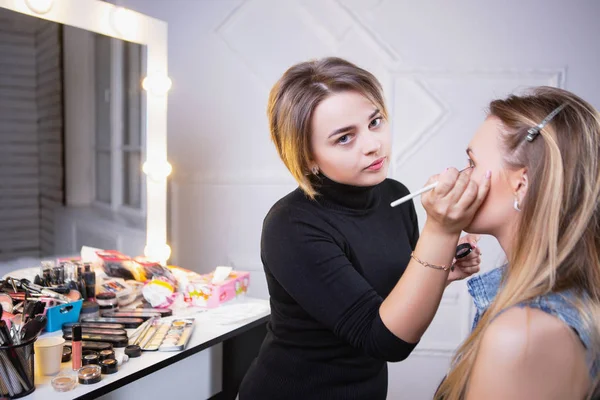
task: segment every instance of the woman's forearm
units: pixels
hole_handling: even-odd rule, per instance
[[[412,343],[418,342],[433,319],[440,303],[447,281],[449,270],[445,271],[426,267],[411,258],[406,270],[399,281],[380,307],[379,311],[382,320],[388,329],[398,337],[405,341]],[[434,265],[450,265],[453,260],[460,233],[452,234],[436,228],[435,224],[426,223],[414,252],[415,256],[421,260]]]

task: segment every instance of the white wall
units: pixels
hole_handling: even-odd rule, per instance
[[[258,252],[262,218],[277,199],[295,187],[269,140],[265,108],[269,88],[287,67],[296,62],[328,55],[343,56],[373,71],[383,83],[393,119],[394,161],[391,176],[404,182],[411,189],[422,187],[428,176],[449,167],[465,165],[464,147],[482,118],[488,101],[523,86],[547,84],[569,88],[600,108],[600,52],[595,41],[600,35],[600,3],[593,0],[468,1],[444,2],[397,0],[240,0],[201,1],[167,0],[122,0],[117,3],[169,22],[169,73],[174,82],[169,99],[169,158],[174,167],[172,211],[174,260],[182,266],[204,272],[226,262],[253,271],[251,289],[253,295],[267,296]],[[450,354],[467,333],[471,323],[470,302],[461,283],[450,287],[433,325],[409,360],[391,366],[389,399],[427,399],[446,371]],[[502,255],[495,241],[485,238],[482,244],[486,269],[502,262]],[[424,214],[418,205],[422,224]]]

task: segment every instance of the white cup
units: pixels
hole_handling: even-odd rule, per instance
[[[38,338],[34,344],[35,360],[39,373],[43,375],[55,375],[60,371],[63,349],[63,345],[65,342],[64,338],[57,336],[54,337]]]

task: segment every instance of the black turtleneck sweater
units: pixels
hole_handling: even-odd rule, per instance
[[[258,356],[243,380],[240,391],[240,400],[301,399],[366,399],[370,400],[385,399],[387,394],[387,361],[401,361],[409,355],[416,345],[402,340],[389,331],[380,318],[379,307],[403,274],[419,236],[417,220],[413,202],[408,202],[394,208],[388,204],[408,193],[407,187],[389,178],[375,187],[357,187],[340,184],[323,177],[317,189],[320,195],[312,201],[298,188],[274,204],[264,221],[261,244],[261,255],[270,294],[271,314],[267,335]]]

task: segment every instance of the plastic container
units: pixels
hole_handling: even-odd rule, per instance
[[[72,390],[75,386],[77,382],[77,377],[74,375],[68,375],[60,374],[51,379],[51,383],[52,387],[58,392],[66,392]]]
[[[101,379],[101,367],[98,365],[86,365],[78,370],[78,380],[80,384],[93,384],[99,382]]]
[[[119,305],[116,294],[112,292],[104,292],[96,294],[96,301],[101,311],[107,310],[114,311],[118,310]]]
[[[46,328],[46,332],[53,332],[62,329],[62,325],[66,323],[73,323],[79,320],[83,300],[79,300],[72,302],[51,307],[46,310],[47,323]]]
[[[86,301],[82,303],[81,311],[80,312],[79,319],[82,320],[86,318],[99,318],[100,314],[99,309],[100,311],[99,305],[94,302]]]

